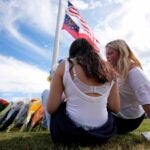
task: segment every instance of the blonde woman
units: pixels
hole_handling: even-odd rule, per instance
[[[121,134],[132,131],[138,127],[142,122],[144,118],[146,112],[149,117],[150,115],[150,83],[148,79],[146,77],[143,72],[142,67],[140,62],[133,53],[132,51],[125,41],[118,39],[120,40],[115,40],[108,43],[105,48],[106,48],[106,58],[118,73],[119,75],[118,82],[120,98],[120,112],[116,114],[114,114],[114,117],[117,123],[118,131]]]

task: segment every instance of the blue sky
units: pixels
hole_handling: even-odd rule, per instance
[[[59,0],[29,0],[31,1],[23,0],[0,0],[0,71],[0,97],[7,99],[10,101],[28,100],[34,97],[40,97],[41,92],[50,86],[46,79],[48,75],[51,65],[54,42],[58,5]],[[127,42],[140,59],[143,65],[144,71],[150,80],[150,30],[150,4],[149,0],[71,0],[85,20],[86,20],[91,29],[99,40],[101,44],[101,54],[105,57],[105,52],[104,50],[105,44],[111,40],[121,38],[127,41]],[[60,36],[60,47],[58,59],[67,57],[69,46],[74,39],[65,31],[61,29]],[[64,12],[66,5],[66,0],[63,0],[63,11],[61,21],[63,23],[64,16]]]

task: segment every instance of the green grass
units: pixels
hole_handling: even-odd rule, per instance
[[[51,140],[50,136],[47,131],[33,132],[9,132],[11,133],[0,132],[0,150],[53,150],[51,149],[58,150],[68,150],[72,149],[81,150],[91,150],[89,149],[96,150],[142,150],[150,150],[150,142],[146,141],[141,135],[141,132],[148,131],[150,131],[150,119],[145,119],[144,121],[138,129],[133,132],[129,133],[125,135],[118,135],[109,140],[108,143],[105,144],[101,146],[89,147],[81,147],[79,146],[67,147],[60,145],[54,145]]]

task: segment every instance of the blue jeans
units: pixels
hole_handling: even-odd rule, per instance
[[[49,132],[50,130],[50,124],[51,116],[48,112],[47,110],[47,106],[48,100],[49,90],[44,90],[41,95],[42,102],[44,107],[44,114],[42,122],[42,125],[43,127],[48,129]]]

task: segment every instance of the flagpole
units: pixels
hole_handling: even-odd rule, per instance
[[[57,58],[59,53],[59,42],[60,36],[61,22],[60,22],[62,11],[62,0],[59,0],[59,5],[57,17],[57,21],[55,35],[54,45],[53,54],[51,67],[51,69],[56,62],[57,62]]]

